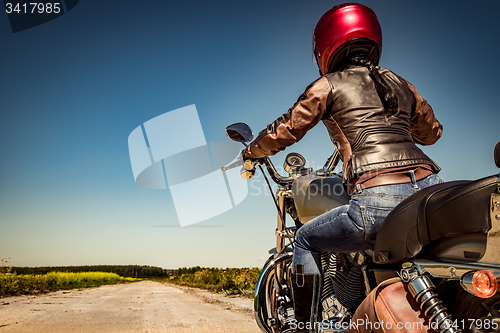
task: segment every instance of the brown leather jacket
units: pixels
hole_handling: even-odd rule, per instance
[[[298,141],[313,127],[320,121],[324,123],[333,142],[341,154],[343,162],[342,170],[345,182],[366,172],[374,170],[424,164],[431,166],[435,173],[441,169],[414,144],[429,145],[435,143],[442,135],[442,127],[435,117],[432,109],[426,101],[411,84],[387,69],[381,67],[379,71],[398,98],[398,109],[391,114],[385,110],[376,91],[374,82],[369,75],[369,70],[364,67],[354,67],[340,72],[326,74],[308,86],[291,109],[260,132],[256,139],[243,151],[243,157],[255,159],[275,154]]]

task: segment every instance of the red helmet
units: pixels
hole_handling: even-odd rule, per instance
[[[377,65],[380,58],[382,46],[382,31],[376,15],[369,7],[360,4],[350,3],[335,6],[325,13],[318,22],[313,32],[313,51],[319,68],[322,75],[339,69],[339,67],[348,54],[359,51],[368,53],[374,65]]]

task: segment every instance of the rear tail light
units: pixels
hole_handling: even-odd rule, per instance
[[[495,273],[489,270],[477,270],[479,271],[474,271],[464,274],[461,279],[461,284],[464,289],[470,293],[475,295],[481,298],[489,298],[496,294],[498,287],[498,276],[500,276],[499,272],[495,271]]]
[[[497,279],[493,273],[488,270],[480,270],[475,272],[472,279],[472,283],[473,289],[476,295],[481,298],[488,298],[494,295],[498,288],[498,284]]]

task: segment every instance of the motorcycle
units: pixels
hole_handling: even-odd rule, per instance
[[[473,181],[451,181],[422,189],[396,206],[386,218],[377,236],[373,250],[354,253],[325,253],[321,254],[322,272],[322,290],[317,304],[320,323],[349,323],[367,296],[389,280],[395,278],[403,283],[408,298],[417,304],[431,328],[439,333],[472,332],[500,332],[500,293],[498,289],[500,278],[500,174]],[[291,283],[292,261],[295,231],[308,221],[332,209],[348,203],[349,198],[342,184],[342,176],[334,172],[341,155],[336,150],[321,169],[305,168],[306,159],[296,152],[286,155],[284,167],[289,176],[281,176],[269,158],[236,162],[222,170],[242,165],[241,176],[246,179],[252,178],[258,166],[272,189],[261,165],[264,165],[271,179],[279,186],[273,198],[278,212],[276,235],[276,247],[270,250],[270,256],[263,268],[255,288],[254,303],[255,320],[264,333],[277,333],[293,324],[294,319]],[[254,138],[251,130],[244,122],[227,126],[226,133],[230,139],[245,145]],[[332,332],[347,331],[347,327],[318,325],[314,327],[315,332]],[[495,163],[500,169],[500,141],[495,148]],[[286,226],[287,215],[294,221],[294,226]]]

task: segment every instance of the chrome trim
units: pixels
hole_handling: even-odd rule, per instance
[[[447,309],[442,305],[442,301],[440,300],[435,292],[435,286],[428,276],[421,274],[415,266],[401,269],[401,278],[408,288],[411,295],[417,302],[424,313],[425,316],[429,321],[431,328],[432,328],[440,333],[457,333],[460,331],[452,325],[452,317],[447,313]]]
[[[296,170],[303,168],[306,163],[306,159],[301,154],[297,153],[289,153],[286,157],[283,165],[283,169],[289,174],[292,174]]]
[[[489,269],[500,270],[500,264],[487,265],[483,263],[478,262],[473,264],[449,263],[442,262],[420,261],[416,261],[412,262],[407,262],[402,265],[407,268],[413,266],[418,270],[419,274],[428,273],[433,277],[438,278],[455,279],[459,279],[465,274],[471,271],[475,271],[483,269]]]
[[[275,234],[277,237],[281,237],[286,238],[293,239],[295,235],[296,229],[296,227],[292,227],[290,228],[286,228],[286,229],[281,231],[277,229],[276,228]]]
[[[263,269],[260,275],[256,284],[254,295],[254,313],[256,321],[260,329],[265,333],[271,333],[273,332],[266,329],[266,322],[267,318],[262,318],[260,308],[261,306],[259,298],[262,292],[264,297],[266,291],[261,291],[262,285],[267,279],[270,273],[274,268],[278,261],[284,260],[291,259],[293,255],[293,252],[288,252],[283,254],[279,255],[271,260]]]
[[[409,281],[404,281],[408,283],[408,288],[413,297],[420,303],[420,299],[425,292],[431,288],[435,288],[434,287],[431,281],[427,278],[422,278],[425,276],[420,276],[419,278],[418,276]]]
[[[473,295],[475,295],[472,284],[472,280],[473,276],[475,273],[475,271],[471,271],[463,275],[460,281],[460,283],[463,289]]]
[[[477,296],[473,288],[472,281],[473,277],[476,272],[477,271],[470,271],[462,276],[460,283],[463,289],[467,291],[469,293],[475,296]],[[498,283],[500,284],[500,271],[488,269],[488,270],[494,274],[496,278]],[[497,292],[498,294],[498,289]]]
[[[240,171],[240,175],[243,179],[248,180],[252,178],[255,174],[255,169],[251,170],[248,170],[243,167]]]
[[[492,226],[487,235],[487,243],[486,250],[484,255],[479,262],[484,263],[495,263],[500,264],[500,194],[498,193],[491,194],[490,207],[490,216],[491,226]]]
[[[274,165],[269,158],[270,157],[267,157],[263,158],[264,163],[269,174],[274,181],[279,184],[292,183],[294,179],[291,177],[282,177],[277,171]]]
[[[231,164],[224,167],[221,167],[221,171],[224,172],[233,168],[243,165],[243,160],[239,159],[237,160]]]
[[[275,247],[271,249],[267,252],[270,254],[274,256],[275,257],[279,255],[279,253],[277,252]],[[293,248],[292,248],[289,246],[288,246],[284,248],[282,252],[284,253],[285,252],[293,252]]]
[[[302,176],[308,175],[313,173],[313,168],[303,168],[305,167],[298,169],[291,170],[293,171],[290,173],[292,178],[295,179]]]
[[[316,176],[321,177],[330,177],[332,175],[332,171],[328,169],[324,168],[317,170],[315,173]]]
[[[365,292],[367,296],[372,290],[369,280],[367,271],[367,267],[368,266],[364,265],[362,267],[362,272],[364,280],[365,288]]]
[[[348,312],[346,308],[340,303],[335,295],[331,295],[331,296],[326,298],[321,304],[322,308],[322,320],[325,320],[337,322],[341,322],[344,318]]]
[[[249,171],[255,169],[256,165],[256,164],[255,160],[250,159],[246,159],[243,164],[244,168]]]
[[[499,194],[500,194],[500,174],[499,174],[497,182],[497,188],[496,193]]]
[[[277,204],[279,208],[277,220],[276,237],[277,235],[276,245],[276,249],[277,253],[281,253],[285,246],[285,238],[282,236],[277,236],[286,234],[287,227],[286,226],[286,220],[285,201],[285,197],[282,192],[286,192],[285,188],[279,187],[277,194]],[[281,216],[280,214],[281,211]]]
[[[293,198],[293,194],[292,190],[290,190],[280,189],[277,194],[278,196],[278,197]]]

